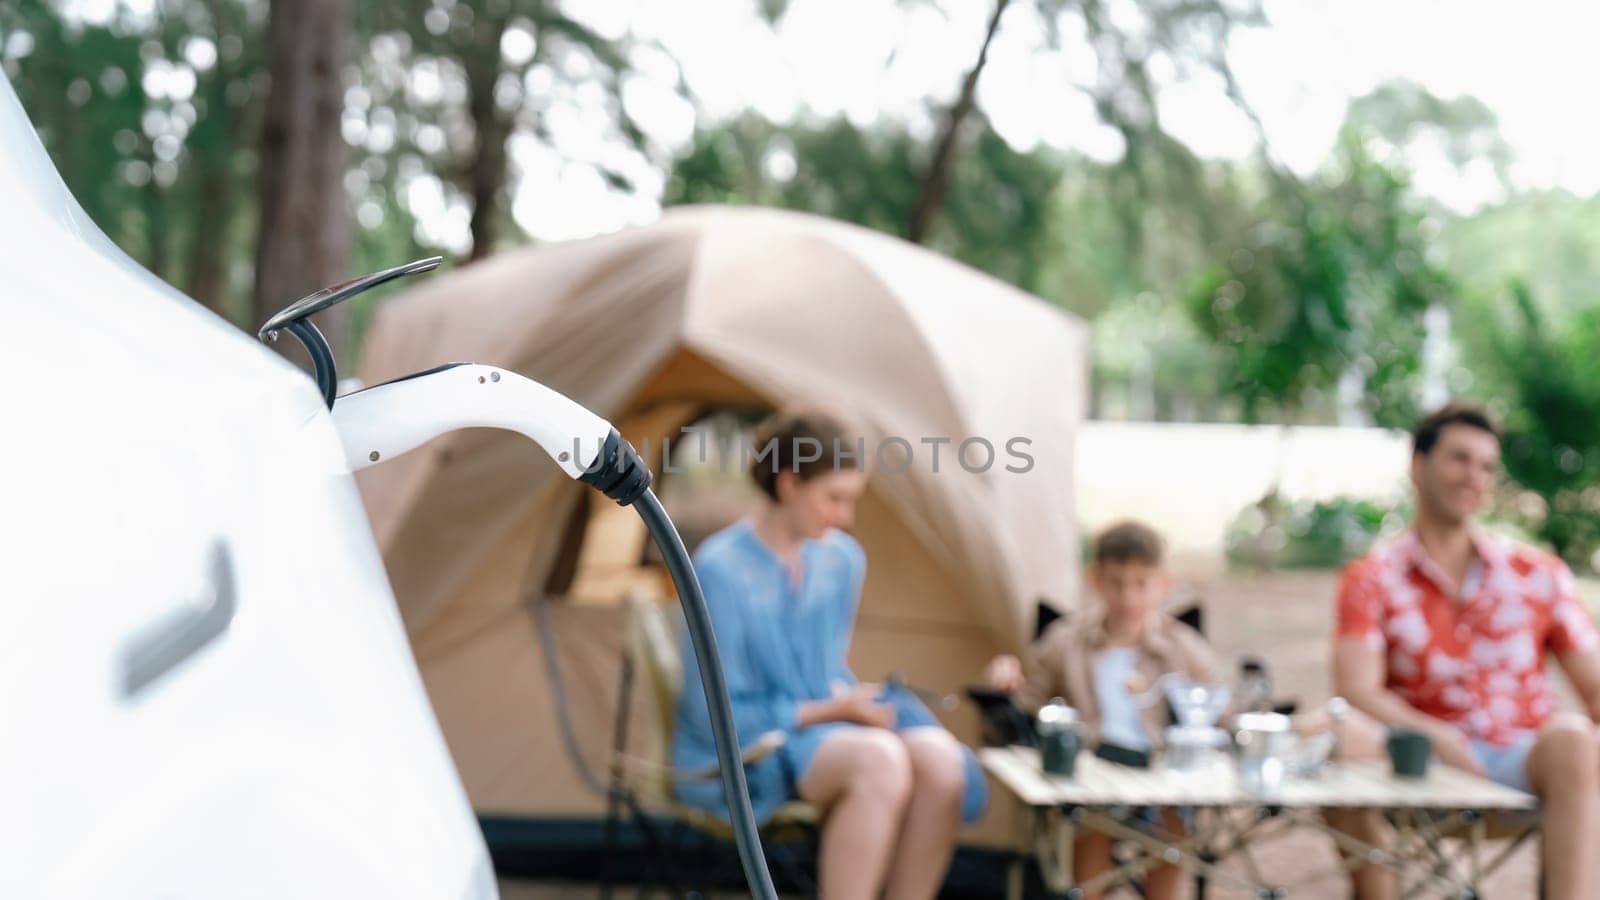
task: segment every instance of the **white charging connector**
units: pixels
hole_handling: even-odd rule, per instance
[[[535,441],[570,478],[578,479],[593,465],[613,429],[610,423],[563,395],[531,379],[492,366],[477,364],[458,364],[435,369],[342,396],[331,413],[344,446],[347,465],[352,472],[394,458],[438,436],[465,427],[493,427],[517,432]]]

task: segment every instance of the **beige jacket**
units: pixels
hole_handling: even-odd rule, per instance
[[[1031,714],[1054,697],[1061,697],[1078,711],[1087,744],[1097,743],[1101,718],[1093,681],[1094,657],[1106,644],[1103,612],[1098,610],[1053,623],[1030,647],[1024,663],[1025,684],[1014,700]],[[1164,613],[1153,613],[1138,647],[1136,670],[1146,687],[1154,684],[1158,677],[1171,673],[1202,681],[1217,680],[1215,656],[1198,632]],[[1141,715],[1145,731],[1157,748],[1161,746],[1168,720],[1167,705],[1158,701],[1143,709]]]

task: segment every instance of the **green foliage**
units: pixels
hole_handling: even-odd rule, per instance
[[[1225,541],[1228,560],[1237,565],[1270,568],[1335,568],[1365,553],[1377,538],[1402,530],[1410,517],[1409,503],[1399,505],[1342,496],[1328,500],[1288,502],[1275,493],[1242,510],[1228,527]]]
[[[357,142],[359,152],[384,159],[392,170],[406,162],[442,180],[451,199],[468,206],[474,242],[486,238],[487,247],[473,247],[474,257],[489,253],[501,234],[521,235],[505,196],[512,184],[508,142],[520,134],[557,149],[574,136],[557,134],[550,124],[553,111],[576,112],[587,122],[603,123],[597,133],[584,134],[585,144],[600,139],[642,154],[648,141],[622,102],[622,86],[633,67],[632,41],[602,35],[549,0],[402,0],[359,6],[357,28],[365,54],[361,54],[363,105],[346,113],[360,118],[367,140]],[[614,189],[634,189],[631,174],[613,164],[615,153],[571,161],[592,168]],[[422,80],[437,87],[419,91]]]
[[[109,237],[143,265],[238,324],[247,326],[257,238],[257,152],[266,86],[265,34],[268,0],[166,0],[150,5],[116,4],[105,19],[89,20],[72,4],[42,0],[0,4],[0,43],[6,72],[68,186]],[[520,129],[548,139],[542,116],[554,105],[573,102],[580,85],[600,87],[618,137],[636,144],[643,138],[620,106],[620,80],[630,68],[626,45],[595,34],[551,4],[521,0],[462,0],[447,12],[428,3],[410,0],[397,4],[358,4],[354,74],[344,113],[345,138],[353,145],[345,185],[357,215],[351,269],[367,272],[440,251],[439,239],[420,230],[406,193],[416,179],[436,174],[455,203],[471,198],[475,130],[458,84],[468,78],[467,61],[486,69],[504,136]],[[531,57],[513,64],[500,51],[506,29],[523,29],[533,36]],[[365,295],[353,311],[352,341],[377,298]],[[434,94],[415,91],[412,80],[422,67],[441,85]],[[549,91],[530,96],[530,71],[551,75]],[[496,194],[508,163],[503,153],[490,164],[503,170],[489,186]],[[606,178],[627,179],[593,160]],[[496,213],[510,224],[508,209]]]
[[[1509,157],[1492,112],[1473,98],[1439,99],[1411,82],[1392,82],[1353,102],[1333,157],[1314,179],[1298,179],[1259,159],[1233,164],[1202,160],[1161,128],[1152,63],[1221,82],[1236,95],[1224,52],[1233,29],[1260,19],[1254,0],[1160,0],[1114,11],[1102,0],[1032,0],[1051,48],[1071,44],[1057,28],[1081,29],[1099,64],[1082,89],[1126,149],[1112,165],[1050,150],[1016,150],[976,112],[962,128],[943,211],[928,234],[928,245],[1095,321],[1094,410],[1112,416],[1293,422],[1334,420],[1341,388],[1359,384],[1359,404],[1379,424],[1409,425],[1422,381],[1423,313],[1448,304],[1458,365],[1450,374],[1451,390],[1499,399],[1514,427],[1506,465],[1550,510],[1538,527],[1571,556],[1596,542],[1586,516],[1596,441],[1574,410],[1600,397],[1584,373],[1593,285],[1599,277],[1600,202],[1555,191],[1520,194],[1473,216],[1450,216],[1414,196],[1398,158],[1417,141],[1433,141],[1456,166],[1487,165],[1503,177]],[[152,4],[115,4],[108,18],[86,21],[82,4],[27,0],[0,4],[0,56],[60,171],[91,216],[135,259],[243,325],[252,278],[267,0],[165,0]],[[482,124],[501,152],[519,140],[560,151],[563,126],[592,130],[607,152],[574,162],[623,187],[661,156],[630,118],[620,90],[644,51],[632,37],[598,33],[567,8],[547,0],[406,0],[358,6],[343,132],[352,149],[345,184],[358,222],[351,269],[365,272],[441,250],[440,230],[422,227],[411,207],[419,185],[439,178],[453,220],[511,187],[509,152],[483,153]],[[664,201],[762,204],[812,211],[901,235],[915,210],[932,140],[902,124],[804,121],[782,127],[750,115],[701,129],[669,171]],[[1536,279],[1538,303],[1521,312],[1482,292],[1511,278]],[[472,218],[473,234],[518,233],[503,201],[488,223]],[[791,3],[759,2],[767,22],[781,21]],[[353,311],[356,336],[376,299],[366,296]]]
[[[1560,189],[1515,194],[1502,203],[1469,216],[1446,219],[1440,234],[1441,263],[1464,283],[1496,288],[1516,279],[1536,278],[1541,314],[1558,319],[1595,301],[1595,286],[1600,283],[1600,256],[1594,249],[1600,246],[1600,196],[1582,198]]]
[[[1162,232],[1151,232],[1145,217],[1151,208],[1188,213],[1202,229],[1208,226],[1210,211],[1206,168],[1185,145],[1164,130],[1159,113],[1161,80],[1153,70],[1158,62],[1189,76],[1220,82],[1229,98],[1246,112],[1228,60],[1228,45],[1235,29],[1267,24],[1259,0],[1147,0],[1134,4],[1114,4],[1101,0],[1037,0],[1038,11],[1046,26],[1048,43],[1062,48],[1060,29],[1064,22],[1079,21],[1097,62],[1095,78],[1085,88],[1101,121],[1121,135],[1124,146],[1123,159],[1107,170],[1113,190],[1119,195],[1117,207],[1127,245],[1139,251],[1148,237],[1162,238]]]
[[[26,0],[19,4],[0,4],[0,46],[15,46],[9,37],[20,34],[30,53],[6,60],[6,72],[63,178],[88,213],[118,245],[151,270],[229,317],[243,314],[253,258],[255,131],[261,100],[261,37],[266,4],[249,0],[209,0],[180,4],[156,4],[143,14],[119,6],[104,23],[80,21],[44,0]]]
[[[1499,131],[1498,118],[1482,101],[1470,96],[1461,96],[1451,99],[1437,97],[1415,82],[1402,78],[1383,83],[1369,93],[1352,101],[1347,111],[1346,120],[1398,149],[1404,149],[1423,139],[1431,139],[1449,162],[1461,171],[1477,163],[1488,164],[1502,185],[1508,184],[1508,173],[1513,154]]]
[[[1199,275],[1189,293],[1189,310],[1198,327],[1223,348],[1227,389],[1239,397],[1245,421],[1297,421],[1306,410],[1323,407],[1346,375],[1358,377],[1363,387],[1361,406],[1381,425],[1404,426],[1416,420],[1426,311],[1447,301],[1452,288],[1448,275],[1429,262],[1422,218],[1403,171],[1374,159],[1361,133],[1349,127],[1342,134],[1331,170],[1307,185],[1280,180],[1260,204],[1260,223],[1231,244],[1224,260]]]
[[[764,205],[812,212],[902,236],[918,195],[913,159],[920,145],[904,128],[860,129],[845,120],[781,127],[751,115],[719,127],[698,132],[689,151],[673,165],[663,204],[708,203]],[[929,239],[933,247],[1031,291],[1043,292],[1052,252],[1061,242],[1060,217],[1051,197],[1065,164],[1057,155],[1042,151],[1020,154],[987,129],[977,137],[974,149],[957,161],[943,215]]]
[[[1244,199],[1263,190],[1248,171],[1232,166],[1202,163],[1175,141],[1161,154],[1145,153],[1134,163],[1099,164],[1081,157],[1044,151],[1018,152],[986,128],[957,161],[945,207],[928,239],[930,246],[1096,321],[1094,405],[1098,415],[1192,419],[1238,416],[1218,377],[1220,351],[1183,313],[1181,286],[1208,257],[1216,235],[1237,233],[1250,223]],[[692,148],[675,163],[666,190],[665,203],[743,203],[807,210],[901,235],[917,198],[917,141],[902,129],[859,129],[845,120],[781,127],[751,115],[697,134]],[[1184,174],[1174,174],[1171,161],[1180,159]]]
[[[1114,419],[1211,421],[1237,419],[1219,383],[1220,351],[1201,335],[1178,304],[1169,303],[1158,293],[1145,291],[1104,311],[1094,320],[1092,344],[1096,415]]]
[[[1502,323],[1494,342],[1495,360],[1506,383],[1503,459],[1508,475],[1539,500],[1514,504],[1526,526],[1575,566],[1591,568],[1600,543],[1600,415],[1600,372],[1594,364],[1600,357],[1600,306],[1589,306],[1559,324],[1548,321],[1525,284],[1512,286],[1514,316]]]
[[[916,182],[910,163],[917,143],[902,129],[863,130],[842,119],[820,124],[780,127],[751,114],[726,125],[697,132],[691,149],[674,164],[662,204],[708,203],[765,205],[811,212],[900,235],[916,196]]]

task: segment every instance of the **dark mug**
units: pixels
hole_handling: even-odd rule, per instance
[[[1069,728],[1040,735],[1043,771],[1048,774],[1071,778],[1074,772],[1076,759],[1082,748],[1082,736],[1074,729]]]
[[[1387,750],[1393,766],[1393,773],[1398,777],[1419,779],[1426,777],[1431,750],[1431,741],[1427,734],[1420,731],[1409,729],[1391,729],[1386,744]]]

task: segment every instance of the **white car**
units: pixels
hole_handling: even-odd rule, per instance
[[[486,848],[429,704],[332,421],[308,376],[148,273],[112,245],[70,196],[35,135],[9,83],[0,81],[0,502],[0,898],[203,898],[372,897],[464,900],[496,897]]]

